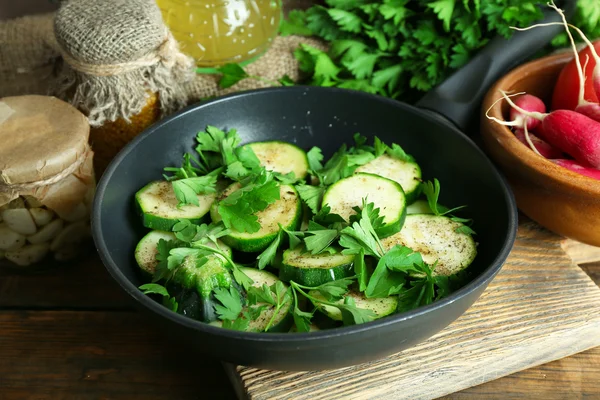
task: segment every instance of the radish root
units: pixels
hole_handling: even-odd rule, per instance
[[[543,157],[537,149],[533,143],[529,135],[529,134],[526,122],[524,125],[524,135],[527,142],[530,148],[538,155],[542,157]]]
[[[505,126],[515,126],[520,127],[521,123],[518,121],[507,121],[501,120],[495,117],[490,116],[489,113],[494,106],[505,98],[504,96],[509,97],[513,97],[519,95],[526,94],[526,92],[520,92],[508,95],[506,93],[508,92],[500,91],[503,95],[503,97],[501,97],[494,101],[491,106],[487,109],[485,114],[487,118]]]
[[[520,107],[515,104],[510,98],[512,96],[508,96],[505,91],[499,90],[502,94],[504,99],[515,109],[525,116],[540,120],[541,121],[544,119],[547,114],[544,114],[539,112],[535,112],[527,111]],[[522,94],[524,93],[519,93]]]

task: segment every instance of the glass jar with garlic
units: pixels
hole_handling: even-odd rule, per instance
[[[93,153],[88,144],[89,125],[84,115],[71,105],[56,98],[47,96],[29,95],[23,96],[0,98],[0,265],[23,269],[41,269],[76,259],[85,252],[91,242],[89,220],[96,182],[93,167]]]

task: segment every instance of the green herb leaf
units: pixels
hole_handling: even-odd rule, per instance
[[[254,213],[264,210],[270,204],[280,199],[280,191],[279,184],[273,179],[272,174],[264,174],[254,181],[234,192],[220,202],[218,208],[219,214],[224,224],[228,229],[232,228],[240,232],[244,232],[253,233],[258,231],[261,227],[258,222],[258,218]]]
[[[345,326],[346,325],[360,324],[372,321],[378,316],[371,310],[357,308],[352,297],[344,297],[344,304],[336,306],[340,309],[342,316],[342,320]]]
[[[282,36],[298,35],[301,36],[311,36],[312,32],[307,26],[306,15],[304,11],[298,10],[291,10],[288,14],[287,18],[283,19],[280,24],[279,30],[279,34]]]
[[[391,271],[388,267],[385,257],[379,260],[379,261],[373,273],[370,278],[364,295],[368,298],[384,298],[402,292],[406,280],[405,278],[405,274],[398,272]]]
[[[388,147],[386,150],[387,154],[394,158],[398,159],[399,160],[409,162],[413,162],[415,161],[413,157],[409,155],[404,151],[402,147],[397,144],[393,143],[391,148]]]
[[[415,272],[420,273],[424,272],[424,263],[421,254],[405,246],[400,245],[396,245],[384,255],[383,259],[389,270],[407,273]]]
[[[326,300],[330,302],[334,302],[342,299],[344,294],[346,294],[349,290],[349,286],[353,283],[353,279],[344,278],[333,281],[327,282],[315,288]]]
[[[333,20],[336,21],[341,30],[354,33],[360,33],[362,26],[362,22],[361,18],[357,15],[353,13],[339,9],[332,8],[328,10],[328,13]]]
[[[157,244],[157,254],[156,258],[158,262],[155,272],[154,272],[152,281],[157,282],[161,280],[170,278],[171,270],[169,269],[168,262],[170,255],[171,250],[184,245],[178,241],[172,240],[165,240],[161,238]]]
[[[225,89],[230,87],[249,76],[240,65],[234,63],[230,63],[216,69],[222,75],[219,81],[219,88]]]
[[[311,321],[313,314],[301,310],[296,306],[293,311],[293,315],[294,323],[298,332],[310,332]]]
[[[275,306],[277,303],[269,286],[264,284],[260,288],[253,286],[249,288],[247,292],[248,300],[249,304],[253,305],[262,302]]]
[[[301,199],[310,209],[314,214],[318,214],[324,191],[325,193],[325,188],[321,186],[303,185],[296,185],[296,188]]]
[[[178,206],[190,204],[197,206],[199,205],[198,195],[216,192],[216,176],[207,175],[205,176],[188,178],[172,181],[173,190],[178,201]]]
[[[221,305],[217,304],[214,307],[219,319],[224,320],[229,320],[233,321],[237,319],[243,309],[242,299],[240,294],[233,286],[228,289],[222,288],[216,288],[213,290],[215,298],[221,303]]]
[[[346,248],[343,252],[343,254],[358,254],[362,248],[364,250],[364,254],[380,258],[383,254],[382,246],[372,224],[370,217],[369,209],[365,199],[363,199],[363,205],[358,222],[351,223],[353,224],[345,228],[341,231],[341,236],[339,242],[341,246]]]
[[[320,148],[318,147],[313,147],[307,152],[307,156],[310,170],[313,171],[318,171],[320,170],[324,167],[321,163],[324,158],[324,157]]]
[[[257,256],[258,264],[259,269],[261,270],[272,264],[276,256],[277,252],[282,240],[283,232],[280,224],[280,230],[275,238],[264,251]]]
[[[305,233],[309,235],[304,238],[304,242],[307,250],[311,252],[311,254],[318,254],[322,252],[326,249],[337,239],[339,235],[339,231],[334,229],[328,229],[312,230],[308,229],[310,230]]]
[[[163,286],[159,284],[153,283],[147,283],[149,284],[144,284],[140,286],[139,285],[139,289],[143,291],[144,294],[159,294],[163,296],[170,296],[166,288]]]
[[[366,266],[365,259],[364,249],[360,249],[358,253],[355,255],[354,262],[354,269],[357,279],[359,286],[359,291],[363,292],[366,290],[369,279]]]

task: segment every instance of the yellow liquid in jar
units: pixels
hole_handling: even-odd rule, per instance
[[[242,63],[258,56],[266,50],[277,34],[281,18],[281,0],[155,0],[162,12],[164,21],[169,28],[180,45],[181,50],[195,59],[198,67],[215,67],[230,63]]]

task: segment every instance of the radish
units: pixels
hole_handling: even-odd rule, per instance
[[[539,155],[548,159],[562,158],[564,155],[561,151],[557,149],[545,141],[536,136],[531,133],[528,134],[530,140],[528,140],[524,130],[518,128],[515,132],[515,136],[524,144],[529,147],[535,152]]]
[[[540,120],[542,122],[540,126],[543,133],[543,139],[553,146],[570,155],[581,163],[597,168],[600,168],[600,123],[584,115],[574,111],[568,110],[554,110],[547,114],[536,112],[529,112],[518,107],[505,92],[502,92],[503,96],[510,105],[515,108],[526,116]],[[504,125],[509,125],[510,122],[498,121]]]
[[[521,108],[527,111],[545,113],[546,111],[546,107],[543,101],[534,95],[529,94],[525,94],[514,101],[515,104]],[[541,121],[533,118],[527,117],[514,108],[510,109],[510,119],[517,122],[516,127],[522,127],[525,122],[528,130],[534,130],[539,125]]]
[[[579,88],[577,100],[577,104],[574,110],[596,121],[600,122],[600,105],[596,102],[590,102],[585,99],[586,89],[585,85],[586,81],[584,74],[585,67],[582,68],[579,56],[575,42],[569,28],[570,27],[576,30],[587,44],[591,54],[595,61],[595,67],[592,74],[592,85],[597,98],[600,93],[600,57],[592,44],[581,30],[574,25],[568,24],[563,11],[556,6],[552,0],[548,6],[555,10],[561,17],[563,21],[562,23],[551,23],[534,25],[527,28],[514,28],[517,30],[528,30],[536,27],[554,25],[560,24],[564,26],[569,39],[575,56],[574,59],[578,76]],[[586,59],[586,68],[588,60],[590,59]]]
[[[595,179],[600,180],[600,170],[593,168],[586,167],[572,160],[564,159],[552,159],[550,161],[560,166],[585,176]]]

